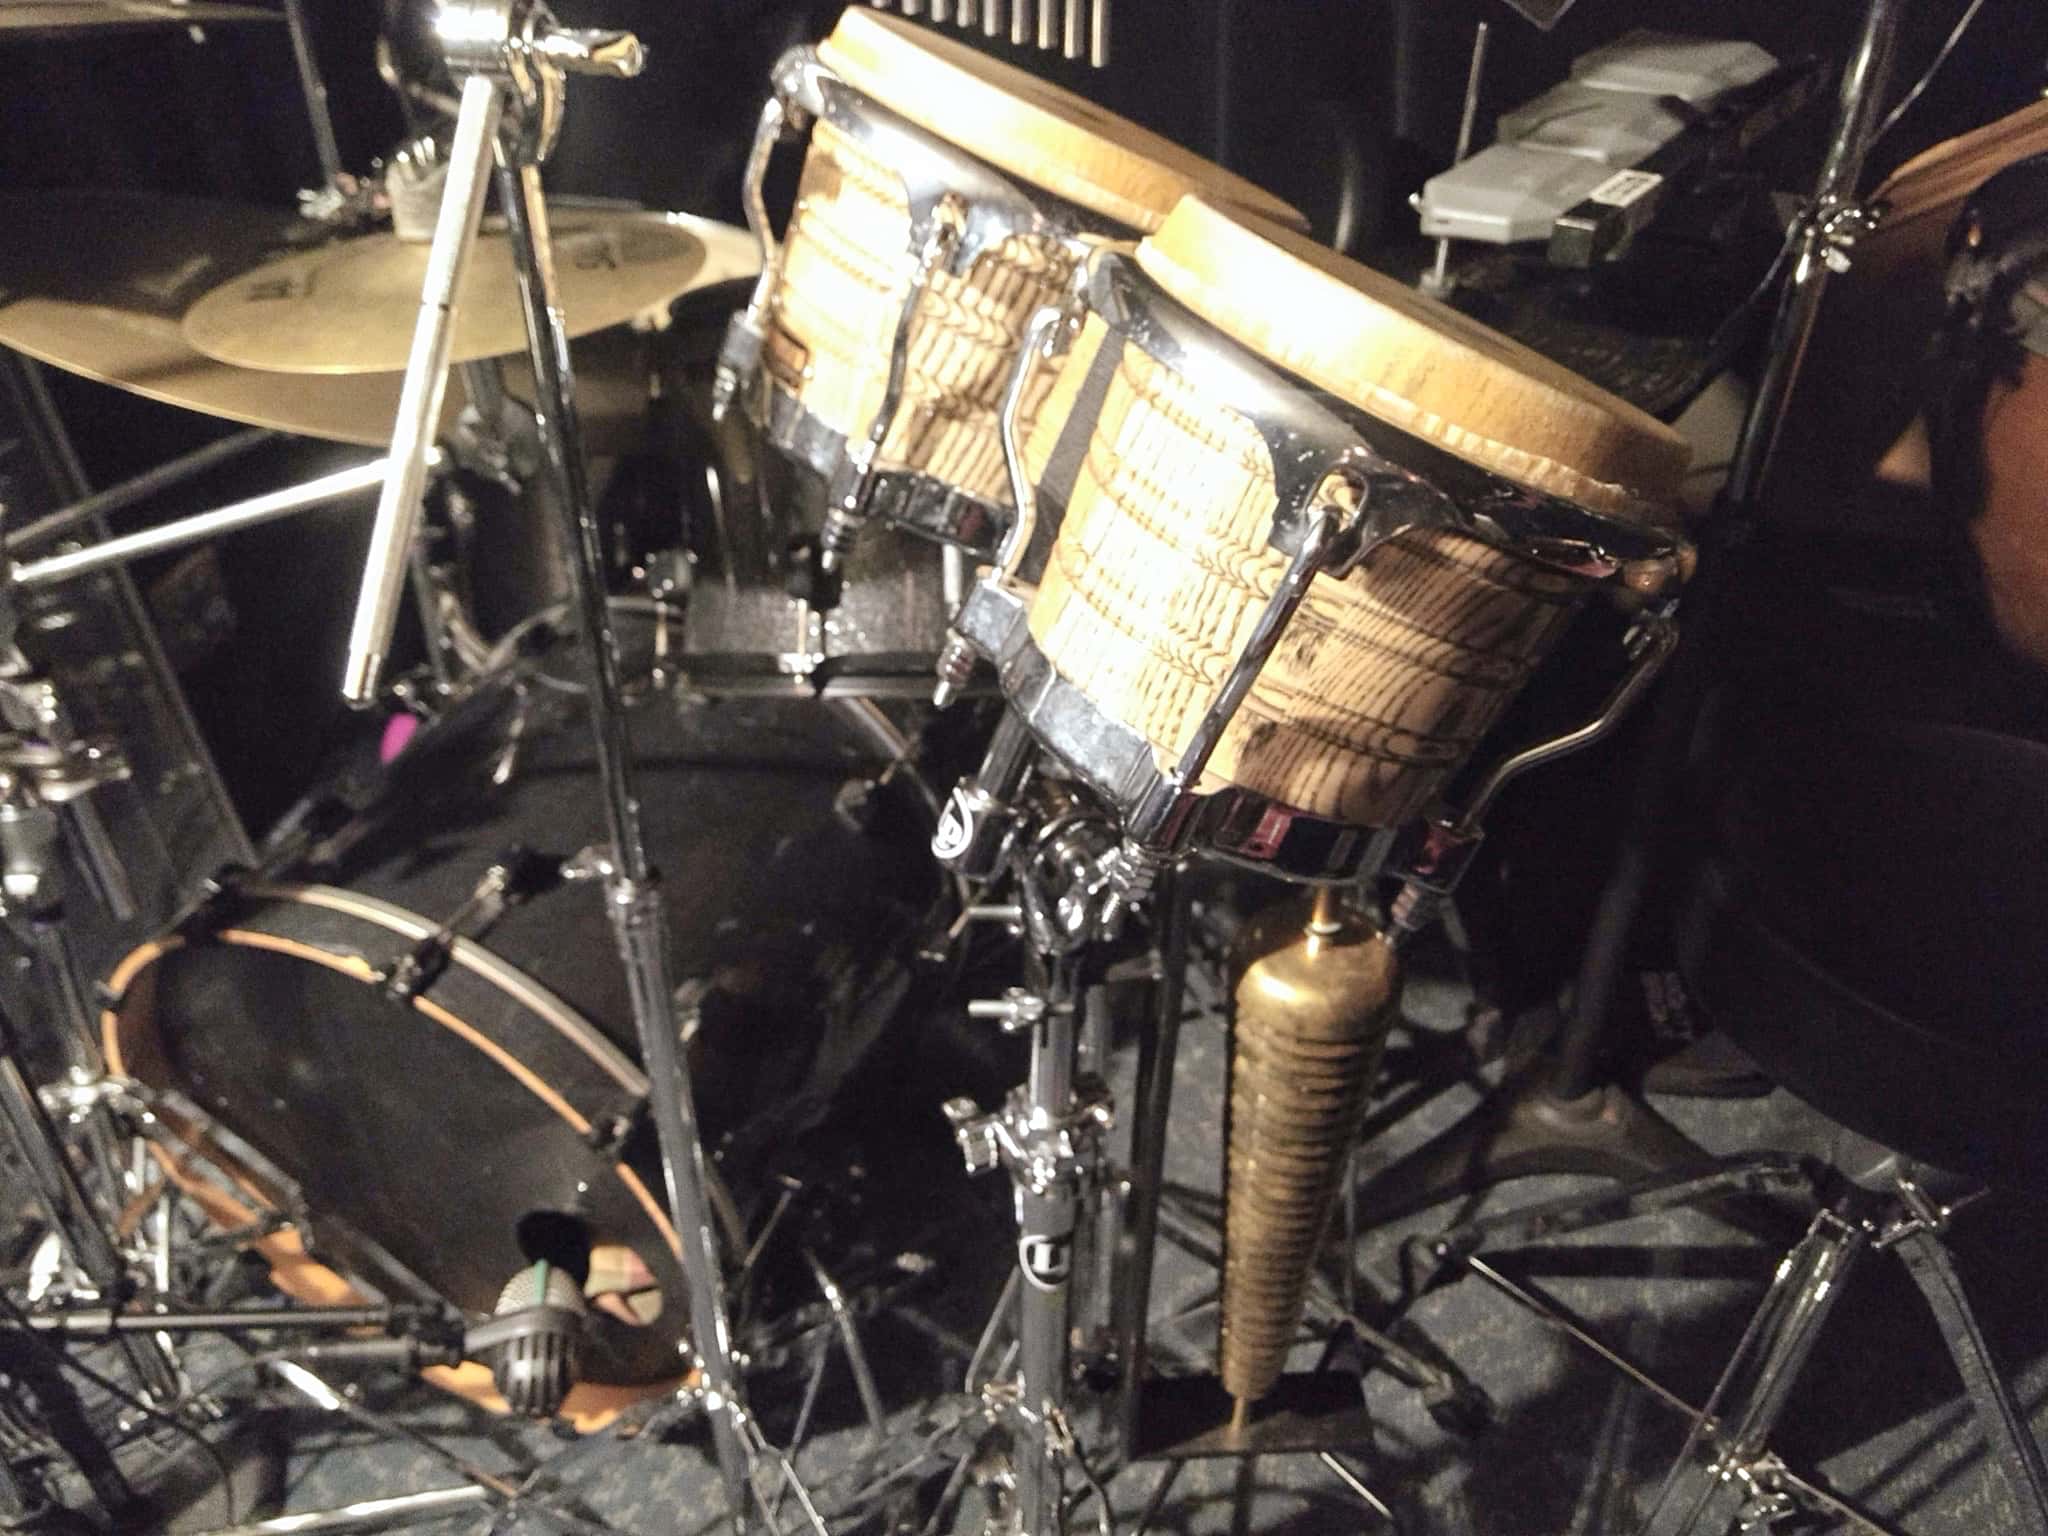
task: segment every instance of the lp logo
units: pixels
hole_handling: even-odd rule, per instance
[[[949,799],[932,840],[932,854],[942,862],[958,857],[968,847],[973,835],[974,819],[963,792],[957,785]]]
[[[1050,1290],[1066,1282],[1071,1272],[1071,1237],[1032,1237],[1026,1236],[1019,1241],[1019,1260],[1026,1278],[1039,1289]]]

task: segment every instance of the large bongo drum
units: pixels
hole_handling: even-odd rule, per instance
[[[1681,542],[1671,509],[1688,448],[1663,424],[1462,315],[1290,232],[1189,197],[1133,252],[1093,252],[1067,309],[1040,312],[1007,393],[1007,408],[1047,381],[1036,415],[1005,409],[1020,515],[956,624],[963,641],[996,662],[1003,691],[1035,736],[1121,813],[1129,876],[1195,844],[1297,878],[1333,877],[1358,869],[1379,830],[1400,826],[1426,805],[1537,666],[1585,595],[1604,580],[1654,587],[1675,576]]]
[[[854,6],[818,48],[796,50],[779,64],[749,165],[748,219],[763,243],[764,270],[750,307],[735,319],[721,363],[721,402],[739,397],[775,448],[827,479],[830,492],[822,554],[830,570],[869,517],[986,554],[1008,519],[1009,495],[995,414],[1026,324],[1035,310],[1059,298],[1090,240],[1128,240],[1157,228],[1184,193],[1294,224],[1301,216],[1259,188],[1071,93],[893,16]],[[810,133],[794,214],[778,249],[760,188],[773,146],[786,131]]]

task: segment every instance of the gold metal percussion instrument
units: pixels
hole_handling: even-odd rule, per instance
[[[309,374],[402,372],[407,359],[430,247],[382,232],[344,237],[276,258],[232,278],[198,299],[184,315],[184,337],[198,352],[237,367]],[[729,227],[680,215],[571,206],[554,209],[550,230],[570,334],[581,337],[662,309],[691,288],[752,275],[757,268],[753,243]],[[451,360],[457,363],[523,353],[526,343],[510,249],[502,231],[480,234],[457,312]]]
[[[180,321],[190,303],[214,286],[296,242],[315,238],[322,232],[289,212],[130,191],[48,191],[0,196],[0,330],[0,342],[50,365],[159,401],[235,421],[331,440],[380,446],[387,442],[400,388],[398,375],[336,379],[290,378],[231,367],[197,353],[183,337]]]
[[[1065,303],[1037,315],[1004,401],[1019,517],[956,621],[959,636],[995,665],[1006,698],[1041,743],[1117,811],[1126,838],[1111,878],[1135,898],[1174,859],[1204,851],[1296,879],[1339,880],[1374,862],[1392,831],[1416,816],[1467,757],[1597,583],[1647,584],[1676,577],[1682,546],[1672,508],[1689,450],[1666,426],[1442,305],[1280,228],[1188,198],[1133,252],[1091,252]],[[1243,1412],[1277,1382],[1301,1315],[1305,1287],[1398,997],[1398,959],[1373,926],[1326,887],[1311,907],[1290,906],[1253,926],[1239,962],[1228,1142],[1222,1378]],[[1034,420],[1020,407],[1043,388]]]
[[[740,398],[773,445],[828,480],[829,519],[823,540],[828,570],[869,517],[986,554],[1007,520],[1009,499],[995,414],[1029,316],[1059,295],[1089,240],[1130,238],[1155,228],[1187,192],[1295,224],[1301,216],[1261,189],[1067,91],[896,16],[854,6],[816,49],[796,49],[779,63],[749,164],[748,218],[761,240],[764,273],[752,303],[731,329],[721,367],[721,404]],[[760,187],[777,140],[807,130],[810,140],[794,213],[780,248],[770,229]]]
[[[329,238],[329,231],[290,212],[150,193],[68,190],[0,195],[0,342],[46,363],[163,403],[277,431],[380,448],[388,443],[401,383],[399,372],[345,375],[289,374],[238,367],[203,355],[186,340],[180,323],[193,301],[284,251]],[[616,329],[576,344],[580,413],[592,452],[616,452],[630,445],[644,424],[650,361],[641,338]],[[721,261],[743,261],[742,277],[756,269],[753,243],[737,230],[703,221],[718,237],[702,236]],[[505,360],[506,387],[516,397],[529,398],[531,380],[522,356]],[[460,375],[452,377],[442,427],[452,427],[464,404]]]

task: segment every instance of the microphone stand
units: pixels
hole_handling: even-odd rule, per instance
[[[343,694],[359,706],[374,700],[415,529],[427,446],[445,391],[459,290],[481,217],[486,159],[495,154],[535,379],[542,479],[564,515],[576,606],[590,675],[587,699],[611,847],[604,871],[607,904],[628,983],[662,1161],[669,1209],[679,1241],[693,1341],[702,1375],[702,1395],[735,1531],[743,1529],[755,1456],[775,1458],[743,1407],[721,1287],[702,1145],[686,1063],[681,1059],[661,893],[642,835],[614,632],[610,625],[597,522],[586,482],[567,333],[555,280],[540,170],[559,133],[567,72],[631,78],[642,68],[643,51],[630,33],[561,29],[538,0],[447,0],[435,25],[448,62],[463,84],[457,126],[385,482],[351,641]]]

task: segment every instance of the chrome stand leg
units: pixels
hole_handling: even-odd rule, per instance
[[[1666,1480],[1643,1527],[1643,1536],[1689,1536],[1693,1532],[1718,1533],[1764,1524],[1781,1505],[1790,1512],[1791,1496],[1771,1479],[1766,1444],[1854,1266],[1870,1244],[1870,1233],[1863,1224],[1823,1210],[1783,1263]]]
[[[329,188],[340,186],[343,169],[329,108],[327,88],[319,72],[302,6],[302,0],[284,0],[283,8],[288,27],[299,83],[324,181]]]
[[[2048,1470],[2027,1415],[2000,1374],[1962,1286],[1961,1278],[1938,1230],[1921,1226],[1896,1239],[1891,1245],[1926,1300],[1970,1398],[1991,1457],[2007,1483],[2025,1536],[2048,1534]]]
[[[1185,885],[1178,873],[1167,872],[1155,888],[1155,910],[1158,915],[1158,973],[1151,1026],[1140,1040],[1133,1097],[1128,1201],[1119,1237],[1119,1283],[1113,1302],[1117,1360],[1120,1374],[1116,1414],[1125,1451],[1134,1443],[1140,1386],[1146,1366],[1148,1319],[1167,1131],[1184,995],[1190,913]]]
[[[111,1300],[119,1297],[124,1283],[120,1256],[97,1218],[95,1206],[65,1154],[62,1137],[20,1069],[6,1025],[0,1021],[0,1123],[24,1169],[46,1218],[63,1242],[71,1260],[96,1289]]]
[[[1077,1170],[1063,1170],[1045,1157],[1012,1160],[1019,1257],[1020,1416],[1026,1428],[1016,1463],[1020,1516],[1026,1536],[1056,1536],[1062,1527],[1063,1465],[1052,1421],[1065,1413],[1068,1395],[1068,1327],[1073,1245],[1080,1190]],[[1073,1097],[1074,1022],[1070,984],[1056,975],[1045,1014],[1033,1029],[1025,1111],[1031,1127],[1054,1126],[1068,1117]]]
[[[735,1531],[743,1527],[748,1507],[748,1456],[739,1427],[744,1414],[722,1293],[718,1250],[712,1227],[704,1155],[687,1067],[681,1055],[660,888],[645,850],[621,686],[617,642],[609,620],[599,526],[588,494],[567,335],[551,262],[539,169],[507,155],[499,171],[500,191],[518,274],[537,393],[543,472],[566,519],[580,634],[589,662],[589,709],[612,852],[606,895],[629,984],[636,1029],[644,1060],[671,1216],[680,1242],[692,1333],[704,1381],[705,1404]]]
[[[1180,1460],[1173,1460],[1166,1463],[1133,1530],[1133,1536],[1144,1536],[1158,1515],[1186,1463]]]
[[[445,1518],[485,1502],[489,1495],[482,1487],[470,1484],[364,1500],[326,1510],[289,1513],[204,1532],[199,1536],[297,1536],[301,1533],[385,1529],[408,1522]]]
[[[61,915],[26,923],[53,1018],[63,1040],[66,1076],[75,1087],[101,1083],[107,1074],[93,1027],[93,1018]],[[119,1140],[104,1103],[96,1102],[73,1116],[89,1169],[99,1178],[105,1205],[94,1207],[101,1220],[116,1215],[129,1181],[121,1160]]]

